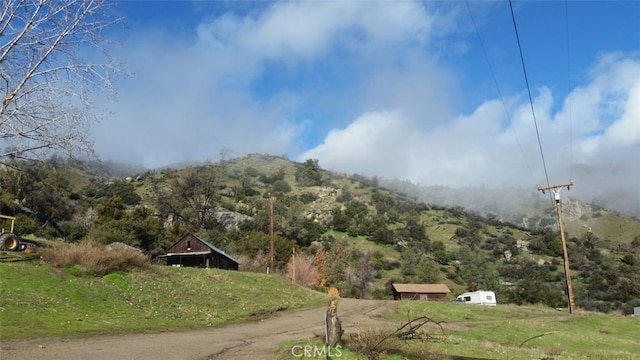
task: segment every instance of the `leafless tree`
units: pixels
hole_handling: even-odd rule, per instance
[[[186,168],[182,174],[174,173],[167,175],[168,181],[152,180],[152,189],[154,193],[155,205],[162,216],[174,216],[188,225],[190,229],[199,230],[206,229],[212,220],[213,213],[218,205],[220,196],[218,191],[219,183],[217,168],[210,166],[200,166],[202,167]]]
[[[371,263],[371,254],[366,251],[361,251],[360,254],[359,259],[356,265],[348,267],[345,272],[345,276],[352,288],[357,298],[361,299],[368,298],[370,289],[371,282],[375,277],[377,272],[376,271]]]
[[[1,0],[0,5],[0,163],[16,158],[25,159],[38,159],[53,153],[71,156],[81,154],[93,154],[92,145],[89,139],[89,126],[104,116],[95,109],[90,96],[98,91],[114,95],[112,79],[122,71],[110,55],[108,49],[110,42],[104,33],[122,20],[113,16],[110,10],[114,2],[110,0]]]
[[[305,286],[310,286],[315,284],[319,275],[316,264],[315,257],[311,255],[308,255],[301,253],[294,256],[292,256],[287,264],[287,268],[286,277],[298,284]]]

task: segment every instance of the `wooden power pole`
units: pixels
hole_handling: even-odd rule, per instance
[[[575,307],[570,271],[569,261],[563,225],[562,218],[562,214],[560,196],[560,189],[566,187],[568,191],[572,185],[573,187],[573,182],[543,187],[538,186],[538,190],[544,194],[546,190],[551,190],[554,195],[556,206],[557,216],[561,240],[562,244],[564,268],[568,300],[569,312],[573,314]]]
[[[270,266],[269,271],[270,273],[275,272],[274,261],[274,256],[275,258],[274,251],[274,217],[273,202],[273,198],[270,193],[269,196],[269,203],[270,225],[270,254],[269,252],[270,260]]]

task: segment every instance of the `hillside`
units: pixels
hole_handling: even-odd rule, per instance
[[[421,186],[401,181],[385,180],[380,183],[390,189],[410,195],[421,201],[431,204],[447,207],[462,207],[469,211],[476,212],[484,216],[497,217],[507,222],[531,229],[540,229],[550,226],[556,226],[557,220],[555,206],[548,193],[544,194],[534,189],[512,188],[495,189],[470,187],[460,188],[452,188],[441,186]],[[600,238],[616,244],[626,243],[640,232],[640,220],[636,217],[609,209],[595,202],[585,203],[574,197],[572,191],[562,191],[563,217],[566,231],[573,236],[579,237],[591,232]]]
[[[499,301],[519,304],[542,303],[554,307],[566,307],[560,242],[555,230],[555,213],[542,196],[537,199],[545,213],[537,214],[532,207],[512,211],[516,220],[455,206],[438,205],[436,199],[422,199],[410,191],[392,191],[382,186],[379,179],[324,171],[313,159],[300,164],[277,156],[251,155],[246,157],[182,168],[109,175],[107,166],[96,170],[89,164],[68,162],[52,167],[45,164],[27,164],[22,172],[7,170],[2,173],[1,213],[18,215],[17,234],[32,234],[74,242],[89,238],[106,243],[121,242],[137,247],[154,256],[161,254],[186,231],[194,232],[235,256],[241,263],[241,270],[263,272],[268,265],[270,230],[270,196],[273,201],[273,219],[276,271],[291,278],[292,249],[296,247],[296,281],[303,285],[325,290],[331,286],[337,287],[342,295],[364,298],[390,298],[390,282],[445,282],[454,293],[483,288],[496,290]],[[565,203],[569,249],[576,301],[579,307],[592,310],[630,312],[631,307],[640,305],[640,222],[596,206],[582,204],[569,198]]]

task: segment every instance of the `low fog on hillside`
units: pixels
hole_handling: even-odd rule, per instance
[[[548,192],[543,193],[537,190],[537,185],[529,188],[521,187],[490,188],[478,187],[419,186],[407,182],[388,180],[380,182],[390,188],[415,196],[426,203],[447,206],[461,206],[467,209],[484,214],[493,213],[502,217],[508,218],[513,215],[522,214],[544,207],[553,207],[554,203]],[[633,217],[640,218],[640,193],[633,190],[637,187],[635,184],[626,189],[600,187],[596,185],[590,185],[592,192],[583,185],[574,183],[570,190],[563,187],[560,191],[562,199],[574,199],[586,204],[594,204]]]
[[[425,186],[408,181],[394,180],[378,177],[381,185],[413,197],[420,201],[430,204],[448,206],[461,206],[467,209],[484,214],[493,213],[503,217],[507,217],[525,213],[533,209],[554,205],[548,191],[544,194],[536,189],[538,185],[545,186],[542,182],[528,187],[522,186],[506,186],[502,188],[483,186],[455,186],[437,185]],[[561,189],[561,197],[575,199],[587,204],[595,204],[633,217],[640,218],[640,186],[633,178],[632,173],[637,169],[614,169],[604,172],[584,166],[576,167],[574,172],[579,180],[573,180],[574,184],[569,191],[565,188]],[[156,169],[145,169],[144,167],[106,161],[101,164],[109,169],[109,173],[118,177],[123,177],[149,170],[159,171],[165,168],[182,168],[188,166],[196,166],[204,163],[196,162],[189,162],[179,163]],[[615,180],[616,185],[601,185],[611,183],[612,176]],[[629,173],[624,176],[616,177],[620,173],[625,171]],[[622,185],[621,180],[625,178],[629,180]]]

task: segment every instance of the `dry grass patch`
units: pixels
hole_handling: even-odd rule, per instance
[[[599,329],[600,333],[605,334],[611,334],[613,330],[612,329],[610,326],[604,325]]]
[[[106,245],[90,240],[86,240],[79,243],[57,243],[47,248],[41,249],[41,257],[43,261],[57,267],[62,267],[77,266],[80,273],[90,274],[96,276],[102,276],[115,271],[126,271],[136,268],[146,268],[150,266],[150,258],[135,248],[121,244]]]
[[[557,344],[552,344],[548,346],[546,350],[546,355],[547,355],[553,358],[554,357],[560,356],[564,350],[562,346]]]

